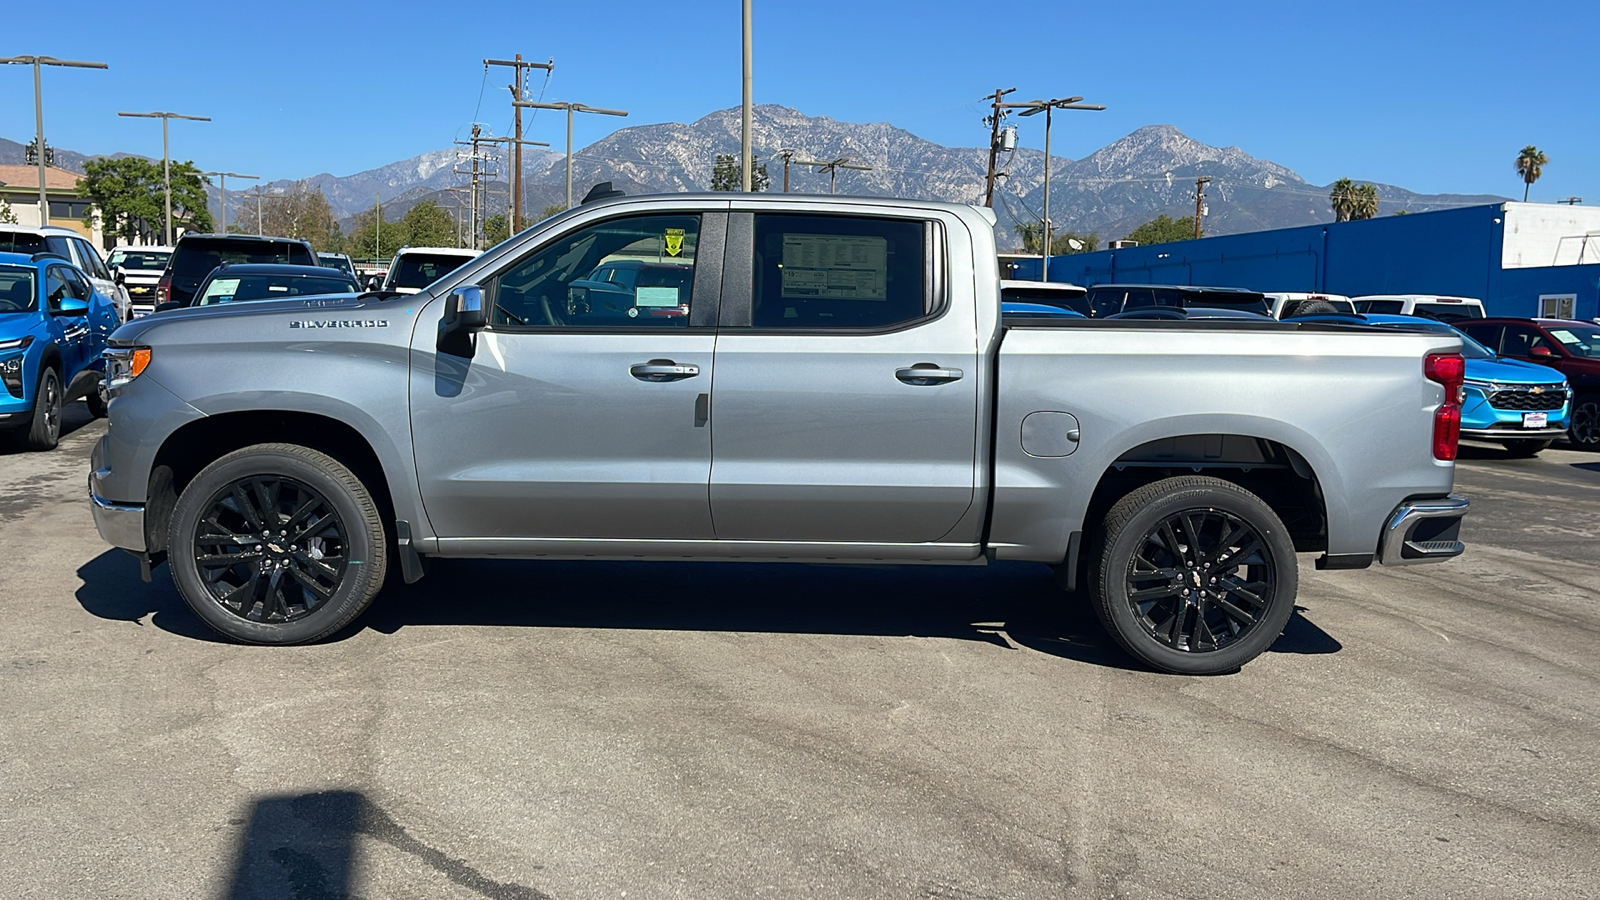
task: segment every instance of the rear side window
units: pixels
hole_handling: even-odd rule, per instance
[[[1498,325],[1489,325],[1475,326],[1470,323],[1464,323],[1461,327],[1464,332],[1496,353],[1500,352],[1500,344],[1504,326]]]
[[[171,265],[172,274],[176,277],[199,279],[223,263],[287,264],[315,266],[317,262],[305,245],[294,241],[243,240],[217,237],[209,238],[181,239],[173,254]]]
[[[26,254],[32,254],[46,250],[45,237],[31,233],[0,230],[0,252],[10,252]]]
[[[1397,300],[1369,300],[1356,302],[1355,306],[1357,311],[1361,313],[1392,314],[1400,314],[1403,310],[1403,301]]]
[[[1105,317],[1121,312],[1126,294],[1124,289],[1091,289],[1088,296],[1088,300],[1094,317]]]
[[[936,301],[928,283],[927,224],[918,220],[884,219],[865,217],[759,214],[755,218],[755,247],[752,326],[758,328],[807,329],[881,329],[908,323],[932,314]]]

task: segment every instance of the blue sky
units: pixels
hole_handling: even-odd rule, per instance
[[[998,87],[1018,87],[1015,99],[1079,94],[1109,110],[1060,117],[1051,148],[1062,157],[1079,158],[1145,124],[1173,124],[1196,139],[1276,161],[1318,185],[1345,175],[1430,192],[1522,194],[1511,162],[1522,145],[1536,143],[1551,159],[1530,199],[1549,201],[1576,194],[1600,205],[1600,84],[1594,76],[1593,42],[1600,29],[1600,2],[1562,0],[1521,6],[1475,1],[1318,4],[1287,2],[996,4],[946,2],[810,5],[754,0],[755,99],[845,121],[887,121],[944,145],[984,146],[983,96]],[[172,154],[203,166],[277,178],[350,173],[446,146],[478,118],[499,134],[510,124],[507,70],[484,71],[484,57],[556,58],[544,97],[630,110],[629,119],[580,115],[574,139],[581,146],[625,126],[689,120],[740,102],[739,2],[500,3],[338,2],[223,3],[168,0],[154,6],[92,1],[69,4],[10,4],[0,56],[36,54],[108,62],[110,71],[45,70],[46,133],[53,144],[83,152],[160,153],[159,122],[115,117],[117,111],[167,110],[214,117],[211,123],[173,122]],[[34,133],[31,70],[21,66],[0,66],[0,136],[25,141]],[[561,146],[564,122],[558,114],[540,113],[527,136]],[[1042,147],[1042,125],[1021,119],[1023,145]]]

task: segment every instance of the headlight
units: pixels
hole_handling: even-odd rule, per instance
[[[147,367],[151,360],[152,350],[148,347],[116,347],[104,351],[106,382],[108,390],[117,390],[138,377]]]

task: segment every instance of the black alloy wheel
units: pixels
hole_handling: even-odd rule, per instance
[[[193,540],[194,559],[210,599],[230,613],[250,622],[282,624],[300,620],[330,600],[342,582],[349,562],[346,527],[328,500],[312,488],[294,479],[266,474],[232,481],[212,496]]]
[[[1600,394],[1593,393],[1580,396],[1574,404],[1568,435],[1569,439],[1576,447],[1587,450],[1600,449]]]
[[[1150,637],[1173,650],[1195,653],[1213,652],[1231,645],[1258,627],[1270,607],[1276,587],[1276,566],[1271,551],[1251,524],[1228,512],[1214,508],[1193,508],[1164,517],[1146,531],[1125,574],[1126,600],[1134,617]]]
[[[167,541],[169,566],[175,583],[187,604],[209,627],[237,641],[260,644],[291,644],[315,641],[333,634],[363,612],[382,588],[387,569],[388,534],[371,492],[350,469],[334,457],[301,445],[263,443],[232,452],[211,463],[184,486],[172,515]]]
[[[37,388],[31,424],[26,436],[25,445],[30,450],[43,451],[55,448],[59,442],[61,426],[63,392],[59,375],[53,367],[46,365],[41,373]]]
[[[1139,488],[1119,500],[1106,515],[1100,552],[1092,556],[1091,590],[1096,613],[1114,639],[1130,653],[1159,670],[1181,674],[1217,674],[1234,671],[1269,648],[1283,630],[1293,612],[1298,576],[1293,544],[1276,512],[1256,495],[1234,483],[1212,477],[1186,476],[1166,479]]]

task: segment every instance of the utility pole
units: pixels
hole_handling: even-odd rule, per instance
[[[231,177],[247,179],[258,179],[258,176],[227,172],[204,172],[203,177],[218,176],[219,180],[221,219],[218,233],[227,234],[227,209],[226,202],[227,198],[226,183],[226,178]],[[259,216],[258,218],[258,234],[259,232]]]
[[[752,143],[753,94],[752,61],[752,17],[751,0],[743,0],[742,7],[742,108],[741,131],[741,192],[751,193],[754,161]]]
[[[169,121],[174,118],[198,121],[211,121],[210,117],[184,115],[171,112],[160,112],[140,113],[118,112],[119,117],[161,118],[163,125],[163,167],[165,191],[165,241],[168,246],[173,245],[173,235],[168,128]]]
[[[375,235],[375,244],[374,257],[375,261],[381,262],[382,258],[381,249],[381,226],[383,219],[381,205],[381,193],[375,193],[376,206]]]
[[[573,112],[579,112],[620,116],[627,116],[629,112],[591,107],[583,104],[566,102],[552,103],[523,101],[519,100],[513,104],[519,107],[566,110],[567,116],[566,147],[566,204],[569,209],[573,206],[572,195],[573,159],[572,132]]]
[[[985,207],[993,207],[993,195],[996,179],[997,157],[1000,139],[1000,127],[1004,118],[1009,112],[1000,106],[1005,95],[1015,92],[1016,88],[1009,89],[997,89],[992,98],[993,109],[987,121],[992,130],[986,178],[985,199]]]
[[[866,171],[871,171],[873,167],[849,163],[849,157],[840,157],[830,161],[796,161],[796,164],[818,167],[819,172],[827,172],[830,176],[830,195],[834,194],[835,190],[836,174],[838,169],[844,169]]]
[[[779,154],[784,163],[783,182],[783,193],[789,193],[789,172],[791,161],[796,152],[788,149],[779,150]]]
[[[522,202],[522,120],[522,107],[515,104],[525,99],[525,70],[532,68],[543,69],[548,73],[553,72],[553,55],[547,63],[525,62],[519,52],[512,61],[484,59],[486,69],[489,65],[512,67],[515,72],[516,83],[509,87],[513,96],[514,120],[513,150],[511,188],[512,195],[511,204],[510,233],[515,234],[521,230]]]
[[[471,166],[469,170],[454,169],[457,174],[466,174],[471,176],[471,222],[472,230],[470,242],[471,249],[480,249],[478,237],[481,223],[480,210],[483,195],[480,186],[480,178],[486,174],[493,174],[479,164],[485,160],[480,151],[480,144],[496,142],[496,139],[481,137],[481,124],[474,123],[472,130],[472,139],[468,142],[456,141],[458,145],[470,144],[471,148],[469,156]]]
[[[0,64],[32,65],[33,70],[36,128],[39,208],[41,225],[49,225],[49,210],[46,189],[47,149],[44,133],[42,110],[42,89],[41,66],[50,65],[63,67],[109,69],[107,63],[62,60],[51,57],[34,55],[0,58]]]
[[[256,205],[258,224],[257,234],[263,234],[264,230],[262,208],[262,186],[258,184],[254,186],[256,198]]]
[[[508,144],[514,147],[513,195],[509,198],[508,220],[509,234],[516,234],[520,230],[519,219],[519,212],[521,205],[520,159],[522,146],[534,146],[547,147],[551,145],[547,142],[524,140],[519,137],[483,138],[480,143]],[[520,122],[520,109],[517,109],[517,116]],[[517,127],[520,135],[520,123]]]
[[[1050,159],[1051,117],[1054,109],[1089,110],[1105,110],[1106,106],[1095,104],[1081,104],[1082,96],[1047,100],[1038,100],[1019,103],[999,103],[1000,108],[1019,108],[1025,110],[1019,114],[1025,117],[1042,112],[1046,113],[1046,129],[1044,171],[1044,210],[1042,226],[1043,238],[1041,261],[1041,281],[1048,281],[1048,267],[1052,246],[1053,227],[1050,218]]]
[[[1203,210],[1204,186],[1213,179],[1209,176],[1199,176],[1196,181],[1196,193],[1194,221],[1194,239],[1200,239],[1202,231],[1201,225]]]

